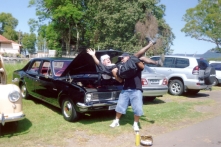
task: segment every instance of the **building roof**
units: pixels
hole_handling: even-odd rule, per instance
[[[1,35],[0,36],[0,43],[7,43],[12,44],[10,43],[18,44],[18,43],[12,40],[10,40],[5,37]],[[22,46],[20,43],[19,46]]]
[[[3,37],[5,36],[0,35],[0,42],[3,43],[12,43],[12,41],[7,39],[8,38]]]

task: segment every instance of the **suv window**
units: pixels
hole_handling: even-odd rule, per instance
[[[211,63],[210,66],[214,68],[216,69],[214,70],[220,70],[221,72],[221,63]]]
[[[185,68],[189,66],[189,59],[181,58],[176,58],[175,65],[176,68]]]
[[[173,57],[165,57],[165,58],[164,62],[163,67],[175,67],[174,64],[175,58]],[[153,64],[146,64],[147,66],[152,67],[157,67],[157,65]],[[151,59],[156,61],[160,59],[160,57],[152,57]]]
[[[207,61],[208,60],[201,59],[197,59],[198,65],[201,70],[205,70],[209,65]]]

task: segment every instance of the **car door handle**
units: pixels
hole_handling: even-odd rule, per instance
[[[53,88],[54,91],[57,91],[57,89]]]

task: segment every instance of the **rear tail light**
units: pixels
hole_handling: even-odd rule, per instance
[[[162,83],[162,85],[168,85],[168,80],[165,78]]]
[[[141,79],[142,85],[148,85],[148,83],[146,79],[143,78]]]
[[[195,75],[199,75],[199,67],[197,66],[193,68],[192,74]]]

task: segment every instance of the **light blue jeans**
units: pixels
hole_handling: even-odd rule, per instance
[[[128,107],[129,102],[130,102],[134,113],[137,116],[142,116],[143,114],[143,103],[142,92],[139,90],[133,89],[129,89],[127,90],[122,90],[119,96],[119,98],[115,111],[122,114],[126,114],[126,111]]]

